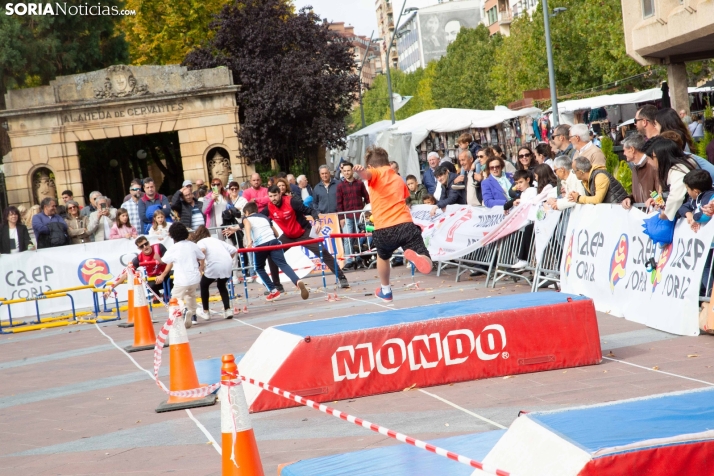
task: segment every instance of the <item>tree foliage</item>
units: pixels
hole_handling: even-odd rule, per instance
[[[187,54],[193,49],[201,46],[209,39],[211,31],[208,27],[213,19],[230,0],[185,0],[177,1],[155,0],[127,0],[125,8],[135,10],[137,15],[125,17],[124,24],[127,39],[130,45],[130,57],[133,64],[180,64]]]
[[[183,63],[192,69],[226,66],[233,72],[235,82],[242,86],[237,98],[240,110],[242,154],[251,161],[269,159],[278,155],[286,143],[295,144],[300,150],[324,145],[330,148],[344,146],[346,122],[357,96],[358,79],[354,72],[355,65],[350,43],[344,38],[331,30],[312,10],[302,9],[296,15],[291,5],[281,0],[238,0],[223,8],[210,27],[214,35],[206,45],[189,53]]]
[[[3,10],[0,14],[0,52],[1,78],[0,87],[4,104],[4,93],[9,89],[44,85],[57,76],[73,74],[100,69],[114,64],[125,63],[128,59],[128,48],[122,32],[116,27],[121,17],[106,15],[6,15]],[[102,7],[116,6],[120,11],[124,4],[119,0],[103,0]],[[66,0],[67,7],[87,4],[83,0]]]
[[[480,25],[474,29],[462,29],[454,42],[448,46],[447,53],[436,65],[432,91],[435,105],[440,108],[454,108],[489,109],[493,108],[495,97],[491,83],[487,80],[493,63],[493,55],[502,42],[500,35],[491,38],[487,26]]]

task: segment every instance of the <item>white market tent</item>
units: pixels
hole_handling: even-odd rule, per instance
[[[391,120],[384,120],[372,124],[352,134],[347,136],[346,153],[346,160],[356,164],[362,164],[367,148],[376,143],[378,136],[381,133],[392,125]]]
[[[454,109],[448,108],[426,111],[397,122],[378,134],[376,143],[387,150],[391,159],[399,163],[401,176],[414,175],[420,177],[420,168],[417,147],[426,139],[430,132],[444,133],[461,131],[473,128],[490,128],[511,119],[527,116],[538,116],[543,112],[537,108],[527,108],[516,111],[498,105],[495,110],[484,110]],[[353,160],[363,160],[363,155]]]

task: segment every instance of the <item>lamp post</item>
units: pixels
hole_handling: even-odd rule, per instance
[[[373,55],[369,55],[369,51],[371,47],[372,43],[382,41],[382,38],[373,39],[374,31],[373,31],[370,38],[367,48],[358,71],[359,85],[359,101],[361,117],[361,124],[362,128],[366,127],[365,115],[364,115],[362,95],[362,82],[361,77],[363,68],[366,62],[366,61],[374,59],[376,57]]]
[[[552,121],[553,127],[557,127],[559,124],[559,117],[557,100],[557,96],[553,58],[549,21],[551,16],[549,9],[547,0],[542,0],[542,5],[544,17],[544,24],[549,77],[549,85],[550,89],[553,115],[553,119]],[[565,8],[556,8],[553,16],[554,16],[566,10]]]
[[[393,102],[390,68],[389,61],[390,63],[390,52],[395,40],[397,37],[397,30],[403,13],[408,13],[419,10],[415,7],[406,8],[405,10],[406,0],[403,3],[398,19],[395,25],[395,32],[393,33],[388,45],[386,55],[386,69],[388,86],[389,104],[392,125],[396,122]]]

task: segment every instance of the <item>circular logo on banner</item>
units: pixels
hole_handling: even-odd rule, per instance
[[[78,271],[78,276],[81,283],[85,285],[91,285],[95,287],[101,286],[113,278],[112,274],[110,272],[108,263],[101,259],[94,258],[85,260],[79,264]]]

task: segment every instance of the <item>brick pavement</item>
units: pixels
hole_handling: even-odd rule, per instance
[[[128,475],[141,474],[220,475],[220,457],[184,411],[156,414],[153,409],[165,397],[155,384],[92,326],[84,325],[0,337],[0,447],[0,475]],[[656,365],[661,370],[714,383],[712,337],[676,337],[604,314],[598,314],[603,354],[640,365],[646,370],[606,359],[601,365],[467,382],[424,389],[502,426],[508,426],[520,410],[540,410],[595,403],[701,387],[706,385],[649,370]],[[370,296],[377,284],[374,270],[348,274],[353,289],[339,292],[342,301],[327,303],[319,292],[305,303],[293,292],[274,304],[251,300],[251,311],[238,320],[201,323],[188,331],[195,360],[219,357],[223,353],[243,354],[260,334],[259,328],[291,322],[383,310]],[[394,444],[392,440],[305,408],[295,408],[252,415],[266,474],[274,474],[277,464],[324,455]],[[423,439],[490,430],[496,427],[417,390],[336,402],[337,408]],[[527,285],[503,283],[493,289],[483,289],[482,278],[454,284],[452,275],[419,277],[427,291],[400,291],[396,288],[412,282],[407,269],[394,268],[395,308],[401,308],[480,297],[528,292]],[[194,415],[216,439],[220,437],[219,410],[216,406],[193,410]],[[101,328],[121,345],[129,342],[133,332],[110,323]],[[132,354],[143,368],[152,369],[152,353]],[[252,285],[251,296],[263,295],[258,286]]]

